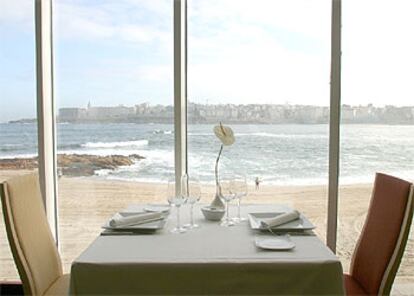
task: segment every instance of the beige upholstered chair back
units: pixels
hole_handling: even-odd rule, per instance
[[[47,220],[40,191],[37,173],[29,175],[15,177],[1,184],[0,190],[7,233],[13,256],[22,281],[25,294],[38,295],[43,295],[47,288],[62,275],[62,270],[61,261],[50,229]]]

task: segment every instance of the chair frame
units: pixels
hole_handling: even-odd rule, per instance
[[[34,295],[34,284],[33,280],[29,275],[30,273],[29,266],[27,263],[26,257],[19,243],[18,236],[16,230],[13,225],[15,225],[10,221],[15,221],[10,207],[10,203],[9,196],[7,188],[7,182],[3,183],[0,183],[0,197],[2,202],[2,206],[5,224],[7,235],[12,253],[15,263],[21,279],[24,292],[25,295]]]
[[[403,221],[401,226],[401,230],[398,237],[396,246],[392,255],[382,278],[378,293],[380,295],[389,295],[391,291],[393,283],[395,278],[405,249],[410,231],[410,227],[413,219],[414,207],[414,185],[411,185],[406,207],[404,216]]]

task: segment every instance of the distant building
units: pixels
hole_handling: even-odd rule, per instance
[[[90,119],[101,119],[116,118],[123,117],[136,114],[135,113],[135,108],[133,107],[127,107],[120,105],[121,106],[111,107],[88,107],[87,111],[87,117]]]
[[[187,107],[188,113],[188,121],[191,123],[215,123],[222,121],[229,123],[256,123],[271,124],[284,123],[317,124],[328,123],[330,114],[329,107],[306,105],[295,105],[285,104],[281,105],[261,104],[222,104],[218,105],[204,104],[198,104],[189,102]],[[63,108],[59,109],[59,121],[76,122],[91,122],[95,121],[122,122],[138,122],[169,123],[173,122],[174,114],[174,110],[173,106],[153,105],[146,103],[139,104],[132,107],[123,106],[93,107],[89,102],[87,108]],[[342,123],[374,123],[397,124],[414,124],[414,107],[404,107],[386,106],[382,108],[375,107],[371,104],[364,106],[358,106],[342,105],[341,112]]]
[[[355,112],[354,108],[353,108],[349,105],[342,105],[341,112],[341,116],[342,122],[346,123],[351,122],[354,120],[355,116]]]
[[[61,122],[66,122],[64,121],[70,122],[82,120],[86,118],[86,109],[82,108],[60,108],[58,117]]]

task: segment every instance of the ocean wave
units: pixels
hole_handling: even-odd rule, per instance
[[[23,158],[33,158],[38,156],[38,155],[33,153],[29,154],[25,153],[27,154],[12,154],[4,155],[0,155],[0,159],[6,159]]]
[[[146,158],[142,160],[138,163],[141,165],[151,165],[156,164],[162,167],[173,167],[174,165],[174,151],[172,150],[153,149],[151,150],[137,150],[136,153]]]
[[[279,138],[290,138],[297,139],[295,138],[306,139],[324,139],[328,138],[328,134],[276,134],[264,132],[257,132],[253,133],[236,133],[235,135],[236,137],[241,136],[243,137],[248,136],[264,137]]]
[[[2,147],[0,148],[0,152],[7,152],[19,150],[19,148],[12,146],[8,147]]]
[[[192,132],[188,132],[188,136],[214,136],[214,132],[213,131],[210,133],[200,133]]]
[[[171,130],[162,130],[156,129],[158,130],[155,130],[151,133],[156,134],[162,134],[169,135],[173,133],[173,131]]]
[[[159,183],[166,182],[169,178],[174,177],[172,173],[166,170],[164,173],[157,176],[153,175],[149,176],[141,175],[140,177],[140,170],[136,170],[134,174],[125,174],[125,170],[122,173],[114,171],[110,172],[103,171],[101,172],[97,172],[96,176],[99,177],[110,180],[114,180],[134,182],[138,182]],[[327,186],[328,182],[327,178],[306,178],[302,179],[298,178],[287,180],[278,180],[273,177],[275,176],[264,176],[261,180],[261,185],[284,186],[302,186],[323,185]],[[209,178],[205,176],[203,177],[200,176],[200,182],[205,185],[214,186],[215,182],[213,176]],[[254,186],[254,178],[248,176],[247,182],[249,186]]]
[[[130,149],[120,149],[115,147],[113,148],[108,148],[86,149],[59,149],[58,152],[60,154],[69,154],[90,155],[103,156],[118,155],[127,156],[133,154],[139,154],[135,148],[134,150],[132,146]]]
[[[28,150],[26,145],[22,143],[17,143],[13,144],[5,143],[6,144],[1,144],[0,148],[0,152],[6,152],[19,150],[21,151]]]
[[[130,141],[112,142],[88,142],[85,144],[80,145],[85,148],[108,148],[127,147],[140,147],[147,146],[149,142],[147,141],[149,140],[138,140],[134,141]]]
[[[166,178],[164,179],[162,178],[155,178],[147,177],[149,178],[141,177],[127,177],[112,175],[108,175],[108,176],[104,178],[107,180],[116,181],[133,182],[152,183],[165,183],[170,179]],[[103,176],[99,176],[97,177],[101,177]]]
[[[339,185],[361,184],[372,183],[374,182],[375,176],[375,172],[373,169],[372,173],[368,173],[359,175],[353,174],[355,175],[341,176],[339,179]],[[412,170],[403,170],[397,171],[390,169],[383,169],[382,172],[383,173],[395,176],[402,179],[410,181],[414,181],[414,171]]]
[[[264,132],[244,133],[239,133],[235,132],[235,137],[260,137],[277,138],[308,139],[326,139],[328,138],[328,134],[277,134]],[[204,133],[190,132],[189,131],[188,136],[214,136],[214,132],[208,133]]]
[[[58,150],[69,149],[73,149],[80,148],[83,146],[80,144],[58,144]]]

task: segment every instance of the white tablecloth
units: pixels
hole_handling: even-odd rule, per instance
[[[293,294],[302,295],[343,294],[342,267],[338,258],[314,235],[291,235],[291,239],[297,246],[291,251],[266,251],[257,248],[254,243],[255,235],[268,235],[251,230],[249,224],[245,222],[233,227],[221,227],[218,223],[204,220],[200,211],[195,208],[196,218],[201,227],[183,234],[172,234],[168,232],[175,224],[175,216],[173,211],[165,228],[154,234],[119,236],[100,236],[72,263],[70,287],[71,294],[163,294],[203,294],[207,295],[218,294],[227,295],[234,294],[271,294]],[[243,212],[261,212],[278,211],[277,207],[266,205],[244,206]],[[186,206],[182,210],[183,214],[187,214],[189,210]],[[183,221],[188,222],[185,215]]]

